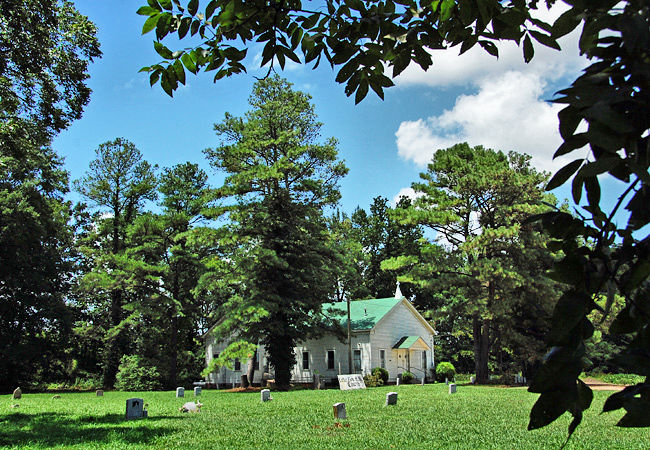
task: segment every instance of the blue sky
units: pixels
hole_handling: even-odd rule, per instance
[[[577,53],[577,35],[564,38],[562,53],[539,47],[532,64],[523,64],[520,48],[505,45],[498,61],[477,47],[459,58],[455,49],[434,54],[434,67],[426,73],[411,65],[396,81],[397,86],[387,90],[384,102],[371,93],[359,106],[343,93],[343,86],[334,82],[335,73],[325,66],[314,71],[309,67],[293,65],[281,73],[298,89],[312,94],[324,137],[336,137],[339,141],[339,153],[351,171],[341,184],[341,210],[351,213],[356,206],[367,208],[375,196],[383,196],[392,200],[400,192],[407,193],[410,185],[425,168],[434,151],[462,141],[506,151],[513,150],[531,154],[537,168],[553,171],[563,165],[550,159],[560,142],[556,115],[559,107],[546,102],[557,90],[567,86],[585,64]],[[65,160],[72,179],[80,178],[87,169],[99,144],[121,136],[135,143],[148,161],[166,167],[188,161],[198,163],[210,173],[212,184],[219,184],[220,176],[209,169],[201,150],[218,145],[212,124],[222,120],[225,112],[241,116],[248,108],[247,99],[256,76],[262,76],[266,70],[252,67],[248,73],[213,83],[211,74],[188,75],[187,85],[177,91],[172,99],[157,85],[150,88],[147,73],[137,73],[141,67],[158,62],[160,58],[153,49],[154,34],[140,35],[144,19],[134,13],[145,1],[116,0],[112,1],[76,0],[76,7],[96,24],[104,56],[91,65],[89,84],[94,93],[83,117],[54,140],[54,148]],[[604,196],[612,201],[615,183],[605,181]],[[251,49],[247,58],[249,68],[256,59],[256,49]],[[562,199],[568,191],[562,188],[557,193]],[[559,15],[556,11],[544,14]]]

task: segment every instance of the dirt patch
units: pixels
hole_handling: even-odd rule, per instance
[[[250,386],[246,388],[240,387],[238,387],[226,390],[223,392],[232,392],[236,393],[247,392],[259,392],[264,388],[258,387],[252,387]]]
[[[586,384],[593,390],[617,391],[621,391],[628,386],[622,385],[611,384],[592,378],[586,378],[581,380]]]

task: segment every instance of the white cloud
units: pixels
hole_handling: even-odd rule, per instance
[[[523,59],[522,49],[513,42],[498,43],[499,53],[498,59],[490,55],[477,44],[463,55],[459,55],[460,45],[449,49],[432,51],[433,65],[426,73],[418,65],[413,63],[394,80],[398,86],[421,85],[439,87],[474,85],[477,80],[497,76],[510,71],[518,71],[530,74],[536,74],[547,80],[556,80],[578,71],[586,65],[586,58],[580,56],[578,48],[579,29],[559,40],[562,51],[558,51],[542,45],[533,40],[535,55],[531,62],[526,64]],[[566,5],[558,3],[551,11],[538,11],[537,18],[551,22],[567,9]]]
[[[401,189],[400,190],[393,198],[390,204],[394,207],[400,201],[401,197],[406,197],[412,200],[414,200],[419,197],[423,195],[422,193],[416,193],[414,189],[410,187],[406,187]]]
[[[559,135],[557,113],[563,106],[548,103],[542,99],[545,83],[538,75],[511,71],[496,78],[484,79],[478,84],[478,93],[471,95],[460,95],[452,109],[443,111],[440,115],[414,121],[406,121],[401,123],[396,133],[398,152],[401,157],[422,166],[429,162],[437,149],[446,148],[460,142],[467,142],[472,146],[480,145],[497,150],[508,151],[512,150],[531,155],[533,166],[540,170],[554,171],[566,163],[566,159],[551,160],[553,154],[562,141]]]

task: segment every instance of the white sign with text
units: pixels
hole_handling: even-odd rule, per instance
[[[366,387],[365,383],[361,374],[351,374],[349,375],[338,375],[338,379],[340,388],[340,390],[365,389]]]

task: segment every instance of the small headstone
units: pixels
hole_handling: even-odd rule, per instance
[[[178,410],[181,412],[187,412],[198,413],[203,405],[199,402],[187,402]]]
[[[177,398],[182,397],[184,397],[184,391],[185,393],[184,387],[177,387],[176,392],[176,396]]]
[[[421,385],[424,386],[425,384],[425,380],[424,376],[421,380]]]
[[[98,397],[102,397],[104,395],[104,391],[100,389],[98,390],[96,390],[96,396]]]
[[[197,386],[197,387],[194,388],[194,396],[200,396],[202,393],[202,388]]]
[[[126,420],[134,419],[138,419],[144,417],[144,413],[143,412],[144,408],[144,404],[143,399],[139,398],[132,398],[126,400]]]
[[[320,375],[318,374],[314,374],[313,379],[313,388],[316,389],[320,389]]]
[[[319,389],[323,390],[324,389],[326,388],[326,380],[322,379],[321,378],[319,385]]]
[[[396,405],[397,403],[398,394],[395,392],[390,392],[386,394],[386,401],[385,406],[392,405]]]
[[[337,419],[347,419],[345,403],[340,402],[334,404],[333,407],[334,418]]]
[[[457,392],[456,384],[452,383],[450,384],[449,385],[449,394],[453,394]]]
[[[471,376],[470,379],[471,384],[475,384],[476,382],[476,378],[475,376]]]
[[[17,387],[13,392],[13,399],[21,399],[22,395],[22,391],[20,387]]]
[[[269,389],[264,389],[262,390],[261,391],[261,402],[266,402],[271,400],[270,391]]]
[[[400,384],[401,378],[399,375],[396,379],[396,386],[399,386]]]
[[[447,377],[445,378],[445,382],[448,386],[449,385],[449,381]]]

